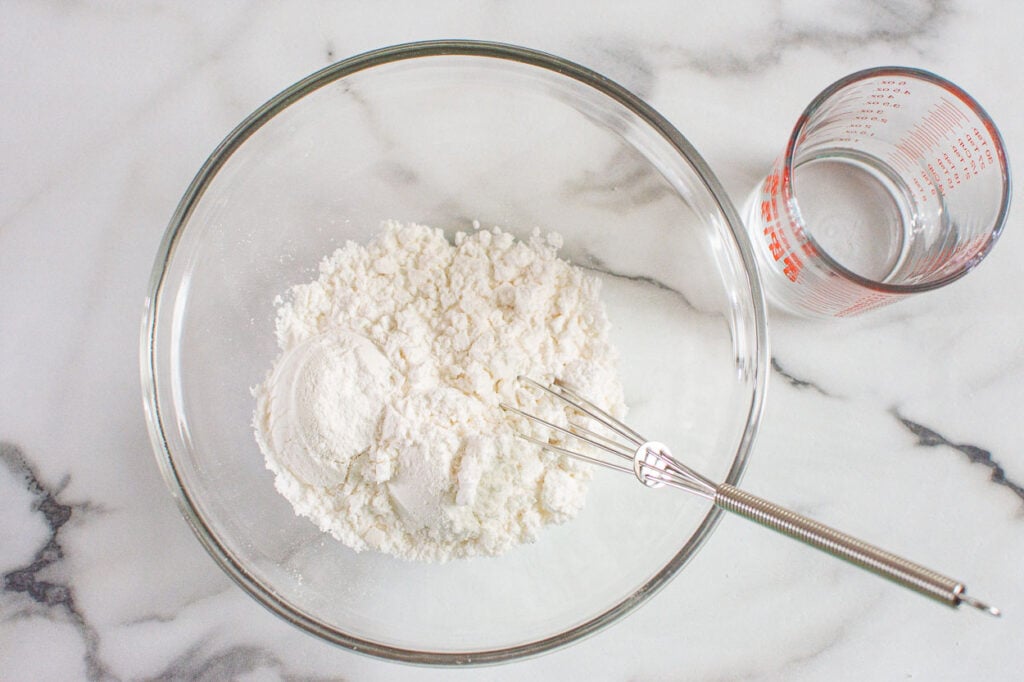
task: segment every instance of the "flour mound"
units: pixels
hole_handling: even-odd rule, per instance
[[[387,221],[378,237],[365,246],[349,242],[321,262],[317,280],[291,288],[286,300],[278,300],[276,334],[281,353],[266,380],[255,388],[254,431],[277,489],[297,511],[356,551],[371,549],[412,560],[439,561],[481,555],[498,555],[523,542],[532,542],[544,525],[573,519],[584,503],[591,469],[569,458],[551,454],[514,436],[535,428],[524,420],[510,421],[500,402],[563,424],[567,409],[515,379],[522,374],[544,382],[563,380],[621,419],[625,411],[598,280],[557,257],[561,237],[536,231],[526,243],[497,228],[456,234],[451,244],[440,229]]]

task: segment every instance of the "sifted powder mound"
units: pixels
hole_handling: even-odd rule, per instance
[[[529,432],[534,428],[524,420],[511,421],[499,406],[502,402],[563,424],[566,410],[515,380],[522,374],[546,383],[560,378],[622,419],[625,410],[615,368],[616,354],[608,339],[609,323],[599,296],[600,281],[556,256],[561,237],[536,231],[526,244],[497,228],[457,234],[451,245],[440,230],[420,225],[385,222],[381,235],[365,246],[349,242],[321,262],[318,280],[291,288],[286,302],[279,299],[276,332],[281,354],[265,381],[255,388],[254,431],[278,490],[296,510],[354,550],[374,549],[408,559],[431,561],[501,553],[518,544],[534,540],[540,527],[574,518],[584,503],[591,470],[584,464],[546,452],[514,436],[514,431]]]

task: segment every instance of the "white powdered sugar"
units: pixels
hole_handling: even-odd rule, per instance
[[[256,388],[255,433],[278,490],[299,513],[357,551],[371,548],[403,558],[431,561],[501,553],[522,542],[533,541],[543,525],[571,520],[584,504],[590,473],[586,464],[548,453],[514,435],[535,428],[521,418],[510,419],[501,402],[559,423],[566,420],[566,409],[516,380],[521,374],[545,383],[561,379],[621,418],[625,411],[598,280],[556,256],[562,239],[537,232],[525,243],[496,228],[456,234],[451,244],[439,229],[387,221],[378,237],[365,246],[349,242],[321,262],[318,280],[291,288],[286,301],[279,300],[276,333],[281,353],[266,380]]]

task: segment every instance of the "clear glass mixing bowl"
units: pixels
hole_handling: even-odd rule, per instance
[[[249,389],[263,379],[276,355],[273,298],[316,276],[317,261],[348,240],[367,242],[385,219],[420,222],[453,232],[471,229],[473,219],[526,236],[534,227],[561,233],[566,241],[561,255],[601,277],[633,427],[670,445],[678,456],[714,480],[737,483],[753,441],[762,405],[767,358],[764,304],[748,240],[736,213],[710,169],[676,129],[632,94],[598,74],[550,55],[501,44],[446,41],[403,45],[368,53],[323,69],[276,96],[233,131],[201,168],[173,216],[155,263],[143,327],[141,356],[144,399],[154,446],[166,482],[201,542],[226,572],[261,604],[302,629],[350,649],[392,659],[431,664],[487,663],[544,652],[599,630],[638,606],[674,577],[705,541],[719,516],[706,502],[674,490],[649,490],[627,475],[596,471],[586,508],[575,521],[545,530],[537,542],[502,556],[427,565],[350,550],[295,514],[275,489],[250,428],[254,402]]]

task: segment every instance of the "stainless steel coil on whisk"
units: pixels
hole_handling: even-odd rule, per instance
[[[575,422],[560,426],[505,404],[502,408],[588,445],[612,459],[585,454],[554,443],[522,434],[518,436],[549,451],[565,455],[603,467],[632,474],[644,485],[653,488],[667,486],[680,489],[707,499],[720,508],[746,518],[859,566],[951,607],[964,603],[995,616],[1001,615],[999,609],[967,595],[964,584],[760,498],[728,484],[717,484],[677,460],[663,443],[648,440],[629,427],[565,385],[557,383],[547,386],[526,377],[519,377],[520,381],[547,393],[590,419],[611,434],[605,435]]]

